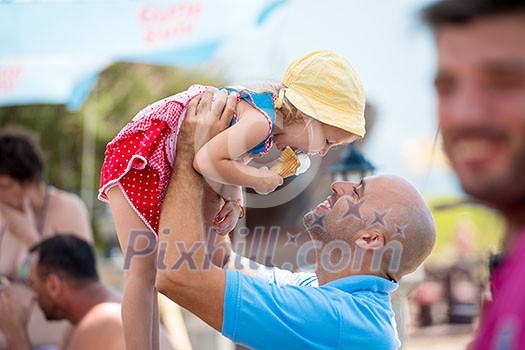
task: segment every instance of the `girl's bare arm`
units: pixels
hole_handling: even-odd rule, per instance
[[[259,111],[242,100],[237,107],[237,112],[240,118],[237,123],[215,136],[198,151],[194,159],[194,168],[206,178],[223,184],[249,187],[260,193],[269,193],[282,183],[282,178],[266,168],[259,169],[245,165],[236,160],[265,139],[270,131],[270,126],[265,116]]]

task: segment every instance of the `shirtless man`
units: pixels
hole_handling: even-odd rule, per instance
[[[121,316],[121,296],[100,282],[96,268],[95,256],[91,247],[87,242],[73,235],[56,235],[41,242],[32,248],[29,269],[30,284],[34,291],[35,300],[42,310],[47,320],[67,320],[71,323],[60,343],[59,350],[125,349]],[[28,334],[25,329],[28,315],[27,309],[16,298],[10,282],[3,276],[0,294],[0,328],[7,336],[8,345],[10,350],[31,350]],[[161,338],[161,349],[171,349],[169,342],[164,334]]]

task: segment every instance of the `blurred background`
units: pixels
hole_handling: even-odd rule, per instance
[[[432,209],[437,223],[438,239],[433,254],[422,268],[403,280],[393,298],[405,349],[462,349],[468,344],[476,321],[479,300],[486,286],[489,253],[496,252],[503,227],[496,214],[464,197],[441,151],[432,85],[435,62],[432,34],[419,22],[418,11],[431,0],[324,0],[289,0],[83,1],[0,1],[0,127],[23,127],[34,131],[39,137],[47,162],[46,181],[60,188],[78,193],[89,207],[104,278],[116,288],[122,288],[121,258],[109,207],[96,200],[99,173],[107,143],[143,106],[186,89],[192,84],[253,86],[280,80],[287,65],[294,59],[314,50],[329,49],[349,59],[361,76],[367,96],[367,136],[353,147],[342,147],[322,159],[314,159],[319,166],[285,184],[285,188],[293,182],[301,188],[290,201],[273,207],[248,208],[247,215],[232,235],[240,250],[262,262],[290,269],[308,268],[313,256],[299,261],[297,253],[309,238],[302,231],[302,214],[327,197],[331,181],[381,173],[393,173],[406,178],[420,190]],[[164,322],[171,325],[171,335],[182,348],[207,349],[231,349],[232,345],[191,315],[165,304]],[[255,237],[268,237],[276,234],[276,255],[268,257],[249,250]],[[278,155],[271,153],[267,157],[271,159]]]

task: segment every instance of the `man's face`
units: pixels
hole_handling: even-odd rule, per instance
[[[446,25],[438,29],[436,36],[438,55],[438,71],[435,82],[439,100],[439,119],[445,150],[458,176],[465,191],[472,196],[501,208],[510,207],[523,203],[525,196],[525,21],[524,15],[502,15],[477,20],[462,26]]]
[[[43,312],[47,320],[60,320],[64,318],[61,314],[59,306],[51,295],[50,295],[46,281],[40,278],[37,268],[38,258],[38,254],[32,254],[30,259],[29,270],[29,282],[30,286],[33,290],[35,298],[39,306]]]
[[[313,239],[318,239],[326,242],[335,239],[343,239],[348,242],[351,237],[362,228],[379,223],[385,228],[393,223],[391,219],[394,215],[396,205],[404,205],[412,196],[412,190],[403,190],[408,187],[406,182],[400,178],[386,175],[365,177],[360,183],[348,182],[336,182],[332,184],[332,194],[323,202],[319,204],[316,208],[305,215],[304,222]]]
[[[304,216],[304,224],[313,239],[326,242],[340,238],[344,235],[348,240],[353,232],[357,232],[362,225],[360,218],[365,197],[365,187],[367,188],[368,179],[363,179],[360,183],[348,182],[336,182],[332,184],[332,194],[325,201],[321,203],[313,210],[308,213]],[[341,224],[344,219],[344,225]]]

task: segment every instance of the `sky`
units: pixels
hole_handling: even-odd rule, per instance
[[[251,30],[239,29],[239,33],[222,47],[216,56],[216,63],[231,83],[250,85],[281,80],[287,65],[293,60],[315,50],[326,49],[333,51],[349,59],[363,81],[368,102],[377,110],[377,121],[373,132],[369,134],[364,154],[377,168],[376,173],[392,173],[405,177],[427,196],[461,194],[454,177],[448,168],[438,146],[432,151],[437,128],[435,95],[432,84],[435,67],[434,46],[431,32],[419,22],[418,11],[433,0],[323,0],[290,0],[277,11],[263,27]]]

